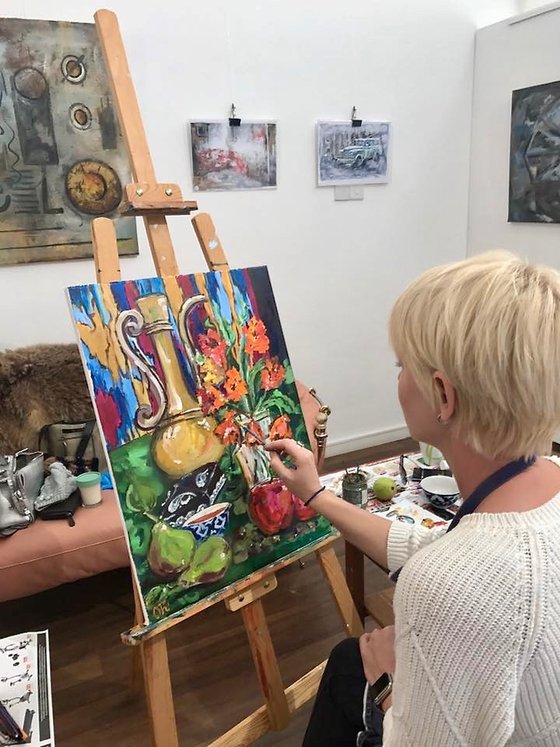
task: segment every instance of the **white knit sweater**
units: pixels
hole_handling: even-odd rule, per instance
[[[560,494],[537,509],[516,513],[478,513],[465,516],[449,535],[396,522],[391,525],[388,543],[389,566],[392,571],[404,565],[395,593],[396,661],[392,706],[385,715],[383,747],[499,747],[503,745],[539,747],[560,747]]]

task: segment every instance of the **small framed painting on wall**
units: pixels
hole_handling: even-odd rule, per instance
[[[190,134],[193,176],[193,187],[195,191],[232,191],[277,188],[276,166],[276,122],[254,122],[244,121],[237,126],[230,126],[227,120],[220,121],[194,121],[190,123]]]
[[[359,128],[348,122],[336,122],[320,121],[317,125],[317,150],[318,186],[331,186],[355,184],[377,184],[390,182],[390,159],[392,134],[390,122],[381,122],[363,121]]]

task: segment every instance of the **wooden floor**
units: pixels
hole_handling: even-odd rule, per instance
[[[0,605],[0,638],[19,632],[49,628],[50,634],[56,745],[63,747],[151,747],[149,728],[143,696],[130,693],[131,651],[120,643],[119,633],[130,627],[133,616],[133,603],[129,570],[119,570],[55,589],[35,596]],[[167,633],[170,662],[181,747],[205,744],[220,735],[262,704],[250,653],[240,615],[226,612],[224,605],[217,605]],[[326,658],[333,645],[343,638],[340,621],[315,558],[312,554],[302,565],[293,565],[278,573],[279,589],[265,598],[264,605],[285,684],[290,684]],[[414,442],[402,441],[326,461],[325,472],[362,462],[388,457],[414,448]],[[301,744],[311,704],[294,715],[288,730],[267,735],[255,744],[259,747],[296,747]],[[371,593],[387,586],[386,574],[370,564],[366,572],[366,592]],[[343,563],[343,542],[337,540],[337,551]]]

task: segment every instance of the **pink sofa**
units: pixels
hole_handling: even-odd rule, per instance
[[[89,509],[79,508],[75,515],[76,526],[70,527],[65,520],[47,521],[37,520],[28,528],[0,541],[0,602],[27,596],[70,582],[129,565],[129,558],[118,503],[114,490],[103,491],[103,501],[100,506]],[[319,406],[306,388],[298,382],[298,391],[311,443],[316,444],[312,436]]]
[[[0,602],[30,595],[69,582],[128,565],[129,558],[119,511],[114,490],[104,490],[102,505],[89,509],[79,508],[75,514],[75,526],[71,528],[65,520],[47,521],[37,520],[28,528],[0,541]]]

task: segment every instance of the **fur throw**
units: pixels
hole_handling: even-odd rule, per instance
[[[37,449],[38,435],[43,426],[54,422],[92,419],[94,415],[88,387],[77,345],[67,344],[44,344],[0,352],[0,453],[9,454],[23,448]]]

